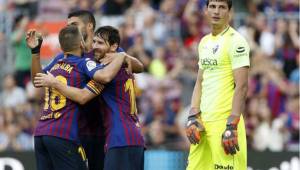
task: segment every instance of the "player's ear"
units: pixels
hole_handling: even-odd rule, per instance
[[[80,48],[85,49],[85,43],[82,39],[80,42]]]
[[[204,13],[207,17],[208,13],[208,7],[206,5],[204,9]]]
[[[87,28],[93,32],[94,32],[93,25],[92,23],[88,23],[87,26]]]

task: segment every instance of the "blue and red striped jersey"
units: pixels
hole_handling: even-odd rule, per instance
[[[130,146],[144,146],[144,140],[141,131],[140,123],[137,114],[136,102],[135,99],[134,78],[133,74],[128,74],[124,66],[123,66],[118,73],[114,79],[109,83],[105,85],[105,87],[101,93],[102,102],[100,105],[101,109],[104,114],[104,123],[106,140],[105,147],[106,150],[113,147]]]
[[[81,112],[79,119],[78,126],[79,124],[79,135],[82,136],[95,136],[104,137],[103,116],[103,115],[100,109],[99,105],[100,96],[98,96],[96,97],[84,105],[82,106],[80,106]]]
[[[78,124],[79,128],[79,135],[82,136],[95,136],[104,137],[103,117],[103,115],[101,112],[99,105],[99,96],[96,97],[84,105],[82,106],[80,106],[81,111],[79,116],[79,120]],[[84,56],[85,58],[94,59],[94,51],[92,50],[89,52],[84,54]],[[92,89],[89,90],[93,90],[93,87]]]
[[[79,135],[84,136],[95,136],[104,137],[103,117],[103,115],[100,109],[99,105],[99,103],[101,99],[98,95],[97,99],[94,99],[90,101],[81,107],[82,110],[80,115],[79,128]],[[94,58],[94,51],[92,50],[89,52],[84,54],[84,57],[89,58],[93,60]],[[124,50],[120,47],[118,47],[117,52],[124,52]],[[96,89],[92,87],[94,82],[93,83],[89,83],[91,86],[86,86],[89,88],[93,88],[89,90],[91,90]]]
[[[68,99],[53,88],[45,88],[45,104],[35,131],[35,136],[41,136],[45,135],[54,136],[74,141],[79,143],[78,132],[78,120],[80,112],[79,106],[80,105]],[[85,87],[90,80],[98,69],[102,69],[104,66],[97,64],[92,60],[71,55],[64,57],[63,54],[59,54],[47,67],[44,68],[44,72],[48,71],[52,74],[59,80],[64,83],[70,86],[81,88]],[[98,94],[98,90],[89,89],[94,93]]]
[[[83,57],[88,58],[92,60],[94,59],[94,52],[92,49],[90,52],[84,53]]]

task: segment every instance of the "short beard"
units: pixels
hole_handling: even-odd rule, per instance
[[[95,61],[99,62],[103,57],[104,59],[105,53],[102,55],[101,53],[97,53],[93,55],[95,56],[94,57]]]

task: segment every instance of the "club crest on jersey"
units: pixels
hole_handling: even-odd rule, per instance
[[[219,45],[215,45],[217,46],[213,47],[213,54],[214,54],[218,51],[219,47]]]
[[[92,69],[96,68],[96,63],[97,62],[93,61],[89,60],[91,61],[87,61],[86,65],[89,71],[94,70]]]

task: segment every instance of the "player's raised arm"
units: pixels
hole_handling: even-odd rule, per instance
[[[27,33],[26,37],[26,41],[27,45],[31,50],[32,56],[31,75],[31,79],[33,83],[34,77],[37,73],[39,73],[43,72],[42,69],[40,61],[40,50],[42,43],[43,40],[41,35],[35,30],[29,30]]]

